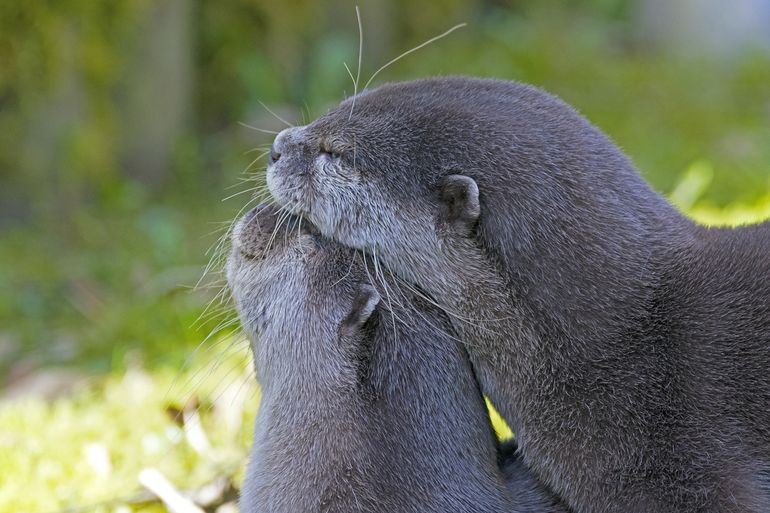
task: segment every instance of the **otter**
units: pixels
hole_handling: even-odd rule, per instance
[[[463,513],[476,512],[567,513],[552,493],[534,479],[510,444],[498,449],[484,401],[463,346],[453,335],[450,323],[438,308],[386,287],[385,282],[370,283],[370,272],[379,272],[359,254],[319,235],[313,227],[289,215],[279,219],[276,208],[263,206],[253,210],[237,223],[226,273],[243,326],[251,338],[255,366],[262,393],[252,453],[242,491],[241,512],[364,512]]]
[[[459,77],[440,77],[386,85],[358,94],[308,125],[284,130],[274,140],[266,181],[277,204],[315,224],[323,235],[374,257],[383,268],[446,311],[458,336],[464,343],[482,388],[516,434],[523,462],[576,513],[633,512],[770,512],[770,223],[738,228],[707,228],[690,221],[647,185],[625,155],[604,134],[564,102],[535,87],[508,81]]]

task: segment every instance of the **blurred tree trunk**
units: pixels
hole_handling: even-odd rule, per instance
[[[191,110],[193,75],[193,53],[192,25],[194,12],[191,0],[161,0],[152,4],[145,14],[127,70],[125,83],[121,85],[120,117],[123,121],[122,161],[123,167],[130,176],[148,184],[160,184],[168,178],[176,143],[188,129],[187,124],[192,119]]]
[[[29,112],[24,111],[22,104],[17,112],[22,127],[21,144],[18,155],[18,171],[15,175],[13,186],[8,185],[12,193],[8,203],[9,212],[5,213],[10,217],[27,218],[35,211],[52,212],[56,215],[64,217],[81,203],[84,192],[82,175],[72,173],[66,156],[72,137],[72,129],[81,125],[87,117],[87,98],[82,76],[78,67],[78,55],[79,33],[73,22],[63,24],[58,43],[59,66],[61,71],[55,85],[37,102],[30,102]]]
[[[645,40],[654,45],[661,45],[680,51],[691,53],[709,52],[724,56],[733,54],[748,47],[762,48],[770,52],[770,0],[732,0],[728,2],[721,0],[636,0],[637,26]]]

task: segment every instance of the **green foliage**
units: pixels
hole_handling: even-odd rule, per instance
[[[0,115],[0,177],[4,185],[0,198],[25,211],[39,212],[58,202],[56,196],[72,194],[75,200],[82,194],[95,192],[105,194],[115,182],[118,165],[115,145],[119,135],[112,95],[125,63],[125,46],[135,36],[136,23],[147,3],[143,0],[115,2],[60,1],[26,2],[3,2],[0,6]],[[51,175],[52,171],[66,168],[66,174]],[[57,126],[71,121],[74,126]]]
[[[6,233],[0,255],[0,281],[8,293],[0,294],[0,317],[3,330],[12,329],[10,334],[21,339],[25,357],[37,364],[77,361],[93,370],[105,371],[122,362],[125,351],[140,348],[152,363],[179,362],[223,317],[196,321],[213,295],[212,291],[191,289],[201,276],[207,247],[216,241],[216,234],[205,237],[205,233],[224,230],[209,221],[210,212],[200,214],[181,206],[142,205],[98,217],[90,210],[76,212],[74,218],[63,221],[61,229],[43,232],[18,229]],[[228,212],[221,219],[234,215]]]

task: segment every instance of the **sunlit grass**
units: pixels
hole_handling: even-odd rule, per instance
[[[199,361],[193,369],[183,372],[173,369],[158,369],[150,373],[138,368],[91,382],[69,396],[50,402],[37,398],[0,402],[0,512],[44,513],[86,507],[85,511],[119,511],[132,498],[140,497],[139,471],[147,467],[157,468],[181,489],[194,489],[221,475],[234,475],[238,480],[246,456],[259,397],[256,383],[250,372],[244,350],[216,360]],[[199,403],[200,422],[211,449],[200,452],[188,443],[184,431],[167,410],[170,405],[178,407],[195,398]],[[137,505],[136,511],[154,510],[152,505]]]
[[[751,203],[736,202],[719,207],[709,200],[703,198],[712,184],[714,173],[712,164],[707,161],[699,160],[690,165],[681,176],[679,182],[675,187],[669,198],[678,208],[691,218],[701,224],[709,226],[736,226],[760,222],[770,218],[770,174],[767,178],[765,191],[759,191],[759,198]]]
[[[147,512],[165,511],[158,503],[133,503],[142,496],[138,476],[141,470],[148,467],[157,468],[181,489],[195,489],[222,475],[234,476],[236,483],[241,481],[259,399],[258,385],[248,369],[245,348],[223,359],[199,361],[193,369],[183,372],[172,369],[161,369],[150,372],[136,368],[86,384],[71,395],[51,402],[38,398],[0,402],[0,511],[38,513],[66,511]],[[211,450],[199,453],[187,442],[184,431],[168,412],[169,405],[180,406],[194,398],[198,401],[202,428],[210,443]],[[493,426],[500,439],[510,438],[513,434],[488,401]],[[99,459],[102,452],[107,460]]]

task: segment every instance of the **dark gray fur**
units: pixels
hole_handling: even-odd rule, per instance
[[[537,482],[509,446],[501,452],[503,471],[498,462],[497,441],[491,428],[485,405],[465,350],[452,335],[451,325],[441,311],[389,286],[384,279],[375,280],[377,289],[370,284],[371,273],[383,278],[370,259],[366,264],[360,254],[320,236],[288,217],[276,231],[276,210],[266,207],[253,211],[237,224],[233,239],[234,250],[228,264],[228,278],[244,328],[252,338],[255,365],[262,392],[251,458],[242,490],[241,511],[279,513],[327,512],[458,513],[484,512],[565,513],[552,494]]]
[[[770,512],[770,225],[706,229],[685,218],[644,182],[627,158],[608,138],[562,101],[533,87],[505,81],[449,77],[386,85],[347,101],[307,126],[284,131],[274,142],[279,157],[268,169],[268,184],[279,203],[314,222],[326,236],[377,256],[385,266],[435,299],[451,316],[456,331],[464,341],[479,382],[517,434],[523,460],[578,513],[631,512]]]

